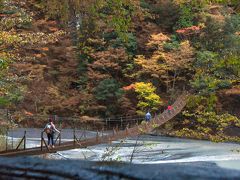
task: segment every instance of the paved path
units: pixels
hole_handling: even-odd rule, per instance
[[[29,129],[23,128],[17,128],[13,130],[10,130],[8,133],[8,135],[11,139],[11,137],[16,138],[22,138],[24,134],[25,129],[26,131],[27,140],[28,139],[39,139],[40,142],[41,135],[41,131],[42,133],[43,129],[35,128],[27,128]],[[62,139],[71,140],[73,140],[73,129],[62,129],[61,132]],[[96,136],[96,132],[92,131],[85,131],[86,135],[87,138],[95,137]],[[76,130],[75,129],[76,135],[80,137],[83,133],[84,131],[82,130]],[[46,139],[46,135],[44,132],[44,136]],[[107,133],[106,131],[105,134]]]

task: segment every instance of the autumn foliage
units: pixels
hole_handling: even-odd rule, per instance
[[[0,108],[9,108],[22,115],[43,114],[57,114],[61,116],[80,116],[107,117],[111,116],[143,114],[147,111],[158,112],[168,106],[184,89],[193,92],[195,104],[188,103],[189,107],[187,113],[182,114],[183,121],[176,121],[179,136],[185,133],[213,133],[231,127],[220,119],[226,116],[232,124],[238,121],[230,115],[221,115],[229,111],[234,116],[239,116],[239,111],[235,107],[238,103],[238,92],[240,68],[239,59],[240,46],[239,33],[240,16],[238,12],[239,6],[235,1],[179,1],[161,0],[157,1],[143,0],[139,1],[121,0],[89,0],[61,1],[57,0],[47,1],[40,0],[20,1],[7,0],[0,3]],[[224,124],[218,124],[220,129],[215,129],[211,127],[203,127],[203,122],[198,122],[204,117],[207,125],[212,127],[211,118],[221,120]],[[195,123],[198,129],[191,128],[191,131],[181,129],[182,126],[190,126]]]

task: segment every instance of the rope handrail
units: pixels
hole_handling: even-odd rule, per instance
[[[83,118],[79,117],[70,117],[64,116],[50,115],[27,115],[23,116],[20,116],[24,118],[34,119],[38,119],[42,118],[47,120],[48,118],[52,116],[53,117],[55,116],[56,118],[56,122],[59,121],[73,121],[78,120],[89,121],[106,121],[110,122],[124,121],[135,121],[135,118],[140,118],[144,119],[144,116],[136,115],[131,115],[119,116],[103,118],[90,118],[86,120],[83,120]],[[15,112],[7,109],[0,109],[0,111],[4,112],[4,111],[11,116],[12,112],[13,113]],[[173,105],[174,106],[175,102],[176,104],[176,100]]]
[[[108,134],[100,133],[98,133],[102,131],[97,130],[96,137],[92,138],[88,138],[81,141],[79,142],[81,143],[76,143],[76,139],[74,139],[74,141],[65,142],[55,147],[54,152],[57,151],[67,150],[77,148],[85,147],[94,145],[98,144],[111,142],[111,141],[134,136],[144,133],[148,133],[152,131],[152,130],[170,120],[178,114],[185,107],[187,98],[188,97],[188,93],[186,92],[179,96],[176,100],[172,105],[173,109],[170,111],[166,110],[162,113],[156,116],[149,122],[145,122],[140,124],[136,123],[134,127],[128,128],[128,126],[126,126],[124,130],[118,130],[118,128],[113,128],[112,133]],[[25,150],[13,150],[9,152],[8,151],[4,152],[0,152],[0,155],[5,156],[26,155],[32,155],[43,154],[50,151],[47,149],[42,147],[42,149],[38,147],[34,147],[36,148],[29,148]]]
[[[55,120],[63,120],[61,119],[68,120],[81,120],[84,118],[79,117],[72,116],[74,117],[65,116],[51,115],[50,115],[25,115],[21,117],[30,118],[40,118],[49,119],[47,118],[56,116],[57,119]],[[144,116],[136,115],[125,115],[121,116],[120,115],[112,117],[98,118],[89,118],[89,120],[101,121],[105,121],[107,119],[109,121],[114,121],[122,119],[125,119],[130,120],[136,117],[139,118],[144,118]],[[0,109],[0,112],[6,112],[10,115],[16,111],[5,109]],[[131,118],[126,118],[129,117]]]

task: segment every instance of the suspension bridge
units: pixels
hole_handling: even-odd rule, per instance
[[[173,118],[182,111],[186,104],[188,94],[189,93],[185,92],[181,95],[180,95],[172,105],[172,111],[166,110],[162,113],[156,116],[149,122],[144,121],[144,117],[140,117],[124,118],[122,117],[118,119],[113,120],[109,119],[105,119],[104,121],[92,121],[93,125],[91,130],[95,130],[96,133],[92,137],[86,138],[86,133],[89,129],[88,126],[81,124],[82,130],[79,134],[75,128],[78,125],[76,121],[73,121],[73,132],[72,141],[62,142],[61,137],[61,133],[56,137],[55,142],[55,148],[49,149],[45,140],[44,136],[44,132],[41,132],[40,142],[40,146],[30,148],[26,148],[26,143],[27,139],[25,130],[23,136],[16,148],[8,149],[0,152],[0,156],[12,157],[15,156],[38,155],[49,153],[53,153],[59,151],[69,150],[77,148],[85,148],[89,146],[106,143],[110,143],[113,141],[130,137],[134,137],[146,133],[150,133],[154,129],[162,125]],[[60,126],[63,126],[63,122],[62,122]],[[21,148],[19,147],[24,146]]]

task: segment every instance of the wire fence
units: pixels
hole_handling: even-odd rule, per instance
[[[128,125],[130,126],[135,124],[139,122],[140,121],[144,120],[144,116],[134,115],[123,116],[119,117],[105,118],[89,118],[85,119],[78,117],[66,117],[54,115],[23,115],[19,116],[15,114],[14,115],[14,111],[12,111],[0,109],[0,117],[5,120],[6,124],[7,123],[12,125],[9,127],[30,128],[43,128],[48,122],[48,118],[52,118],[57,127],[62,128],[75,128],[80,129],[84,127],[90,130],[95,130],[104,128],[105,129],[111,129],[114,127],[118,126],[119,128],[123,128],[127,126]]]
[[[130,116],[126,116],[107,118],[92,118],[84,119],[77,117],[66,117],[54,115],[25,115],[17,116],[14,111],[10,111],[5,109],[0,109],[0,118],[1,122],[4,122],[6,126],[1,128],[3,128],[1,133],[3,138],[0,138],[0,151],[7,150],[15,150],[19,144],[19,148],[23,148],[25,146],[19,142],[23,136],[23,132],[26,131],[25,137],[28,142],[28,147],[39,147],[41,143],[41,134],[46,124],[50,121],[47,119],[52,118],[57,129],[61,130],[61,139],[69,141],[74,139],[74,136],[81,137],[82,140],[88,138],[95,137],[98,132],[102,134],[107,134],[113,131],[113,129],[122,130],[126,128],[129,128],[141,123],[145,117],[136,115]],[[43,139],[47,139],[45,132],[44,135]],[[77,133],[74,135],[72,134]]]

